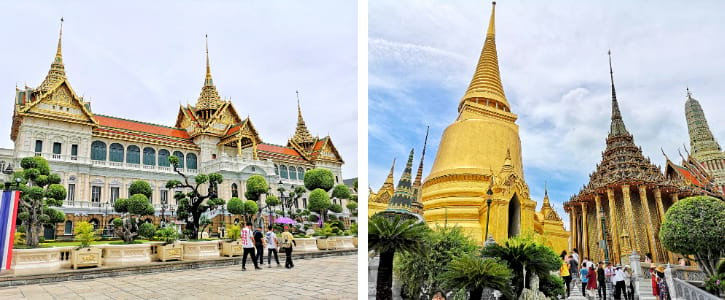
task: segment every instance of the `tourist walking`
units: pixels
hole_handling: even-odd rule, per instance
[[[245,227],[246,228],[242,229],[241,235],[243,250],[242,271],[246,271],[246,261],[249,254],[256,269],[262,269],[258,265],[255,256],[254,245],[251,228],[252,224],[251,222],[247,222]]]
[[[621,300],[623,294],[626,298],[626,288],[624,271],[622,270],[621,266],[617,266],[614,271],[613,279],[615,287],[614,294],[614,299],[617,300]]]
[[[606,285],[605,266],[603,262],[599,262],[598,267],[596,273],[597,273],[598,293],[599,298],[602,299],[606,300],[607,294]]]
[[[264,237],[263,229],[260,225],[254,232],[253,234],[254,240],[254,244],[256,249],[256,253],[255,260],[258,260],[258,265],[263,265],[263,255],[266,242],[266,240]]]
[[[587,266],[586,267],[586,262],[583,262],[579,272],[581,283],[582,281],[581,288],[582,293],[583,295],[587,287],[588,280],[588,276],[589,270]]]
[[[285,268],[292,269],[294,266],[292,259],[292,250],[293,246],[297,246],[293,236],[289,231],[289,227],[285,225],[284,231],[281,235],[281,247],[284,251],[286,256]]]
[[[670,297],[669,289],[665,280],[664,267],[660,266],[656,268],[655,276],[657,277],[656,282],[657,280],[658,294],[659,292],[658,299],[661,300],[671,300],[671,295]]]
[[[634,289],[632,280],[632,271],[629,265],[625,265],[624,270],[624,271],[626,290],[625,298],[628,300],[633,300],[634,298]]]
[[[597,292],[598,273],[597,272],[593,266],[589,266],[587,273],[587,277],[586,279],[587,281],[586,290],[585,296],[589,299],[595,299]]]
[[[576,253],[576,249],[573,249],[571,254],[569,258],[569,263],[570,267],[569,269],[570,273],[572,276],[572,280],[574,283],[578,283],[579,279],[577,275],[579,274],[579,265],[578,254],[575,258],[574,256]]]
[[[652,290],[653,296],[654,296],[659,300],[659,292],[657,282],[655,267],[653,266],[651,266],[649,270],[649,272],[651,279]]]
[[[268,231],[266,234],[267,245],[268,253],[268,264],[270,269],[271,267],[271,262],[272,254],[274,254],[274,258],[279,268],[280,264],[278,257],[278,253],[277,246],[278,244],[276,235],[273,229],[272,225],[268,226]]]
[[[565,256],[560,267],[560,275],[564,281],[565,282],[566,292],[566,297],[567,299],[570,295],[570,283],[572,278],[570,270],[569,258],[568,254],[567,256]]]

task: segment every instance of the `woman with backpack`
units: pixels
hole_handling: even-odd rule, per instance
[[[289,227],[285,225],[284,231],[281,235],[281,244],[280,246],[283,250],[286,256],[285,267],[286,268],[290,269],[294,267],[292,260],[292,249],[293,245],[296,246],[293,235],[289,231]]]

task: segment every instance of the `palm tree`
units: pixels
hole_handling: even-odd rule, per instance
[[[519,295],[525,287],[525,283],[532,273],[537,274],[541,279],[551,271],[559,270],[560,264],[560,259],[553,250],[526,237],[514,237],[503,242],[503,244],[492,244],[482,249],[482,255],[486,257],[497,257],[506,262],[513,271],[513,282],[516,289],[516,295]]]
[[[421,251],[424,239],[429,231],[428,227],[421,220],[402,218],[398,215],[392,216],[385,216],[377,215],[370,219],[368,227],[368,237],[369,249],[373,250],[380,255],[380,260],[378,269],[376,298],[380,300],[385,300],[392,299],[392,281],[393,261],[395,253],[415,253]]]
[[[481,299],[484,288],[489,288],[500,291],[504,296],[508,298],[512,297],[512,292],[510,284],[512,276],[511,270],[503,263],[499,259],[491,258],[482,258],[472,254],[469,254],[456,258],[452,261],[447,269],[441,276],[444,282],[447,287],[455,290],[464,289],[470,291],[470,295],[469,299],[476,300]]]

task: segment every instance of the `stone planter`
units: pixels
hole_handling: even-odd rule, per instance
[[[64,255],[65,262],[69,260],[69,254],[70,249],[62,249],[56,247],[52,248],[22,249],[13,249],[13,259],[11,269],[14,270],[14,274],[52,273],[58,270],[62,267],[62,260],[61,255]],[[65,248],[74,248],[72,247],[62,247]],[[62,250],[69,251],[64,253]]]
[[[318,249],[323,250],[330,250],[337,249],[338,247],[338,240],[335,238],[329,237],[325,239],[319,238],[321,239],[317,239],[317,245]]]
[[[102,263],[102,248],[88,247],[90,248],[84,248],[72,250],[70,255],[71,257],[71,264],[74,270],[80,267],[100,267]]]
[[[340,237],[336,237],[337,241],[337,248],[340,249],[354,249],[356,248],[354,244],[353,243],[353,237],[351,236],[342,236]]]
[[[125,266],[141,264],[148,264],[152,261],[151,246],[153,245],[147,244],[130,244],[126,245],[105,245],[103,248],[103,266]]]
[[[295,252],[299,251],[308,252],[312,252],[319,251],[316,240],[318,240],[314,238],[295,238],[294,240],[296,244],[296,246],[294,249]]]
[[[358,248],[358,237],[353,237],[353,244],[355,248]]]
[[[243,253],[243,249],[242,244],[240,240],[236,240],[238,241],[232,241],[230,242],[226,241],[222,243],[222,256],[226,256],[230,257],[235,256],[241,256]]]
[[[179,242],[165,245],[160,244],[153,246],[156,250],[156,255],[158,260],[165,262],[168,260],[182,260],[183,256],[183,247]]]
[[[200,260],[205,259],[220,258],[219,241],[208,241],[190,242],[186,241],[181,243],[183,248],[183,260]]]

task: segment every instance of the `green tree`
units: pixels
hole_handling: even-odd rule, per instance
[[[230,198],[227,204],[227,211],[232,214],[237,215],[242,215],[244,211],[244,201],[237,197],[234,197]]]
[[[334,204],[330,206],[329,210],[335,213],[341,213],[343,210],[342,206],[339,204]]]
[[[65,220],[65,214],[51,207],[61,207],[66,196],[66,191],[63,185],[60,184],[61,180],[57,174],[51,174],[49,164],[43,157],[37,157],[26,157],[21,160],[21,166],[23,170],[13,174],[13,180],[20,178],[19,190],[22,192],[19,202],[19,210],[18,217],[26,226],[26,244],[31,247],[38,247],[42,229],[44,224],[50,225],[54,225]]]
[[[357,202],[351,201],[345,206],[349,209],[352,214],[352,215],[356,216],[357,214],[357,210],[358,206]]]
[[[340,184],[335,186],[333,190],[332,195],[333,198],[342,199],[349,199],[351,195],[350,190],[347,186],[343,184]]]
[[[326,218],[326,211],[330,208],[332,204],[330,200],[329,196],[325,190],[319,188],[312,191],[309,196],[308,209],[311,211],[317,212],[322,217],[323,223]]]
[[[354,178],[353,183],[353,189],[356,193],[358,190],[358,178]]]
[[[492,244],[482,249],[482,255],[485,257],[495,257],[507,262],[509,267],[513,270],[513,283],[517,297],[521,293],[533,273],[542,278],[551,272],[559,269],[561,265],[560,257],[550,248],[534,240],[533,236],[517,236],[504,241],[502,244]]]
[[[259,200],[261,195],[267,193],[269,189],[268,183],[264,177],[260,175],[253,175],[249,177],[246,183],[246,189],[245,196],[248,200],[252,200],[256,201]]]
[[[480,300],[483,292],[483,288],[490,288],[499,291],[508,298],[512,297],[512,291],[510,285],[512,273],[505,264],[494,258],[482,258],[470,253],[453,259],[445,272],[440,275],[446,287],[456,290],[463,289],[469,291],[470,295],[469,299],[476,300]]]
[[[143,237],[147,239],[151,239],[155,236],[156,232],[156,228],[155,224],[143,222],[139,227],[139,236]]]
[[[244,202],[243,210],[242,214],[244,215],[248,222],[252,222],[252,216],[257,213],[259,209],[256,201],[248,200]]]
[[[454,258],[464,256],[470,254],[477,254],[480,248],[467,236],[462,231],[459,227],[437,227],[436,230],[430,232],[423,241],[423,248],[428,250],[422,253],[405,253],[398,255],[395,265],[395,270],[399,277],[405,293],[414,298],[421,294],[432,298],[434,292],[447,290],[441,277],[440,277]]]
[[[416,219],[403,219],[399,216],[389,217],[379,215],[375,215],[369,220],[368,227],[368,241],[369,249],[374,250],[380,257],[377,280],[376,298],[380,300],[385,300],[392,299],[392,284],[393,262],[396,253],[421,253],[423,249],[423,242],[429,230],[426,224]]]
[[[139,235],[140,231],[140,217],[154,214],[154,208],[149,202],[147,197],[142,194],[135,194],[126,200],[125,198],[117,199],[114,203],[114,209],[117,213],[124,214],[124,218],[117,218],[112,221],[115,226],[115,234],[119,237],[123,239],[125,243],[132,243],[135,238]]]
[[[277,196],[273,194],[268,194],[265,200],[265,202],[269,208],[270,207],[271,207],[279,205],[281,203]]]
[[[205,212],[224,204],[224,200],[218,197],[218,185],[223,182],[223,177],[220,173],[202,174],[197,174],[193,179],[181,172],[178,168],[179,161],[178,157],[172,155],[168,159],[174,171],[182,177],[183,181],[175,180],[169,180],[166,184],[166,188],[171,189],[187,189],[191,191],[187,193],[178,192],[174,196],[177,200],[178,205],[177,210],[177,219],[186,220],[186,228],[193,238],[197,238],[200,226],[201,215]],[[201,187],[205,184],[207,185],[206,194],[202,194]]]
[[[292,207],[294,204],[296,200],[298,204],[299,204],[298,200],[308,191],[302,186],[296,186],[298,187],[294,187],[294,191],[291,191],[288,198],[286,204],[285,202],[285,206],[290,213],[290,215],[294,217]]]
[[[312,191],[316,189],[321,189],[327,192],[334,187],[334,177],[331,171],[326,169],[316,168],[305,172],[304,177],[304,185],[306,189]]]
[[[129,188],[129,193],[130,195],[141,194],[147,197],[147,199],[150,199],[152,195],[152,190],[150,184],[147,182],[142,180],[138,180],[132,182]]]
[[[92,242],[97,239],[97,233],[94,229],[94,226],[88,222],[84,221],[76,223],[74,230],[75,237],[73,238],[77,241],[80,241],[80,248],[85,248],[89,247]]]
[[[667,211],[660,232],[660,239],[667,250],[684,255],[693,255],[698,264],[709,277],[717,274],[717,263],[725,254],[725,204],[722,200],[707,196],[696,196],[682,199],[671,206]]]

